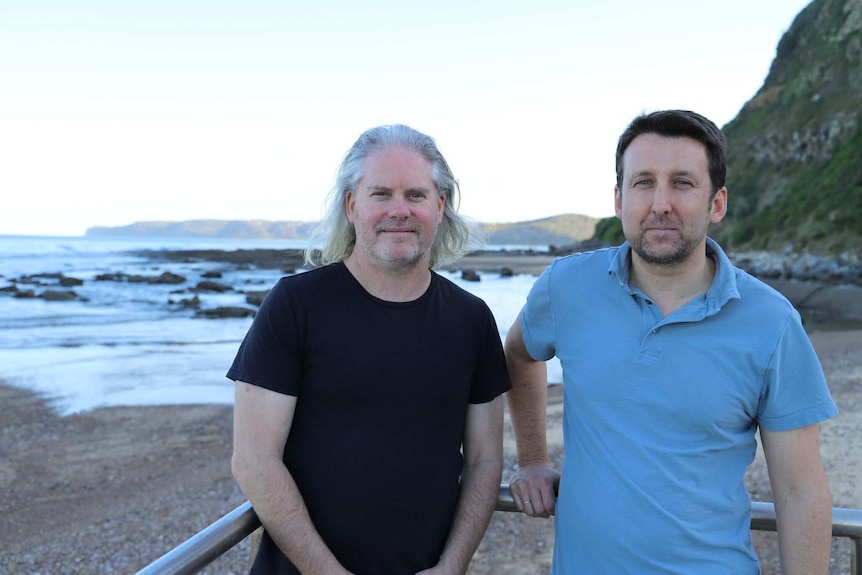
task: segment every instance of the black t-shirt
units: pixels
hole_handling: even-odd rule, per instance
[[[445,544],[457,499],[462,465],[461,445],[468,404],[489,402],[511,387],[496,323],[486,303],[435,273],[425,294],[413,302],[387,302],[369,295],[341,263],[280,279],[263,303],[228,373],[228,377],[297,397],[296,409],[283,460],[296,481],[317,530],[344,567],[360,575],[402,575],[434,566]],[[298,573],[268,537],[264,536],[252,573]]]

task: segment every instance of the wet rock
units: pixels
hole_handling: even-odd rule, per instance
[[[201,275],[202,278],[211,279],[219,279],[223,277],[223,273],[216,271],[209,271],[202,274]]]
[[[71,277],[65,276],[61,276],[59,279],[59,284],[63,287],[76,287],[84,285],[84,281],[78,278]]]
[[[165,272],[153,278],[147,279],[148,283],[157,284],[180,284],[186,282],[186,278],[177,274],[170,272]]]
[[[0,293],[7,293],[14,294],[18,292],[19,291],[17,286],[15,285],[9,285],[11,286],[7,286],[0,288]]]
[[[43,279],[53,279],[48,277],[48,274],[38,274],[31,276],[27,275],[19,277],[15,281],[20,284],[27,285],[35,285],[39,286],[48,285]]]
[[[256,314],[255,310],[248,308],[237,306],[219,306],[219,307],[202,310],[200,310],[195,314],[198,316],[213,319],[236,318],[254,317]]]
[[[46,301],[70,301],[78,299],[78,295],[73,291],[57,290],[45,290],[39,297]]]
[[[246,302],[251,305],[258,307],[261,305],[263,300],[269,292],[269,290],[263,290],[261,291],[253,291],[247,292],[246,297]]]
[[[211,281],[202,281],[197,284],[191,291],[205,291],[221,293],[233,291],[233,287],[228,285],[217,282]]]
[[[475,270],[469,269],[462,270],[461,278],[465,281],[475,282],[479,282],[481,278]]]
[[[185,283],[187,278],[171,272],[164,272],[157,276],[149,276],[137,274],[131,275],[123,273],[115,272],[111,273],[100,274],[95,277],[95,281],[110,281],[134,283],[161,284],[166,284],[171,285]]]
[[[196,295],[191,298],[184,298],[180,300],[176,301],[169,299],[169,305],[177,305],[181,308],[186,309],[199,309],[201,304],[200,298]]]
[[[27,289],[25,290],[18,290],[14,295],[15,298],[28,299],[35,298],[36,296],[35,291],[31,289]]]
[[[128,280],[128,275],[123,273],[115,272],[105,273],[96,275],[94,279],[97,281],[107,281],[124,282]]]
[[[502,267],[500,271],[500,276],[503,277],[513,277],[514,274],[512,269],[508,267]]]
[[[35,274],[29,277],[37,279],[60,280],[64,275],[60,272],[46,272],[44,273]]]
[[[168,259],[174,261],[205,261],[234,264],[239,269],[291,269],[302,267],[304,260],[303,250],[293,249],[271,249],[229,250],[203,249],[201,250],[169,250],[154,252],[144,252],[148,257]]]

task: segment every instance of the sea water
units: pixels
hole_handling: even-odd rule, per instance
[[[14,284],[12,280],[30,277],[34,284],[16,283],[19,290],[33,289],[37,294],[55,287],[56,281],[39,275],[57,273],[83,280],[83,285],[71,288],[80,298],[65,302],[0,295],[0,381],[42,393],[62,415],[106,406],[205,403],[233,403],[233,383],[224,376],[250,324],[252,319],[201,319],[192,310],[180,308],[173,302],[194,296],[186,290],[207,271],[221,271],[224,276],[216,281],[250,290],[266,290],[285,274],[283,270],[243,269],[218,262],[185,262],[154,260],[143,251],[207,249],[293,249],[305,247],[303,243],[287,240],[53,237],[0,236],[0,288]],[[464,282],[458,273],[440,272],[444,276],[486,301],[495,317],[503,339],[517,315],[535,278],[529,274],[505,278],[496,273],[480,274],[481,282]],[[183,286],[94,280],[99,274],[116,273],[155,276],[168,271],[188,278]],[[198,293],[202,307],[246,305],[244,292]],[[559,362],[549,362],[549,382],[561,382]]]

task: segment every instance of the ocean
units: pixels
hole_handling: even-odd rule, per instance
[[[59,275],[84,281],[81,285],[67,287],[79,297],[69,301],[48,301],[42,298],[20,298],[7,291],[0,292],[0,382],[32,390],[46,397],[58,413],[66,415],[108,406],[208,403],[232,404],[234,384],[224,376],[251,322],[252,318],[204,319],[175,302],[198,295],[202,308],[221,306],[247,306],[244,292],[269,289],[285,271],[237,267],[217,262],[156,261],[139,253],[146,250],[237,249],[288,249],[305,247],[296,241],[204,239],[59,237],[0,236],[0,289],[15,285],[19,291],[30,289],[37,295],[57,287]],[[536,277],[525,274],[502,279],[497,273],[480,274],[481,282],[464,282],[458,273],[440,273],[486,301],[496,318],[502,339],[519,312]],[[188,279],[181,285],[170,285],[96,280],[102,274],[157,276],[168,271]],[[206,272],[222,272],[218,282],[235,286],[236,291],[189,293],[188,288],[197,284]],[[561,381],[559,363],[549,362],[549,382]]]

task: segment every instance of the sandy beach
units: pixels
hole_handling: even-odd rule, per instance
[[[0,488],[3,492],[0,537],[3,549],[0,572],[11,574],[54,573],[133,573],[239,505],[244,500],[230,474],[232,415],[230,406],[180,406],[108,408],[66,417],[56,417],[41,399],[24,390],[0,384]],[[861,331],[820,331],[811,334],[842,414],[823,425],[823,454],[836,507],[862,508],[862,464],[860,460],[862,385]],[[497,512],[468,572],[472,575],[540,575],[548,572],[553,542],[553,522],[506,512]],[[549,392],[548,431],[552,460],[563,460],[561,437],[561,387],[552,385]],[[250,551],[248,539],[203,571],[212,574],[245,573],[249,565]],[[754,532],[765,574],[778,574],[774,533]],[[770,491],[760,455],[750,470],[748,479],[754,500],[770,501]],[[834,539],[832,574],[849,573],[850,542],[843,539]],[[514,463],[514,439],[507,421],[505,481]]]

